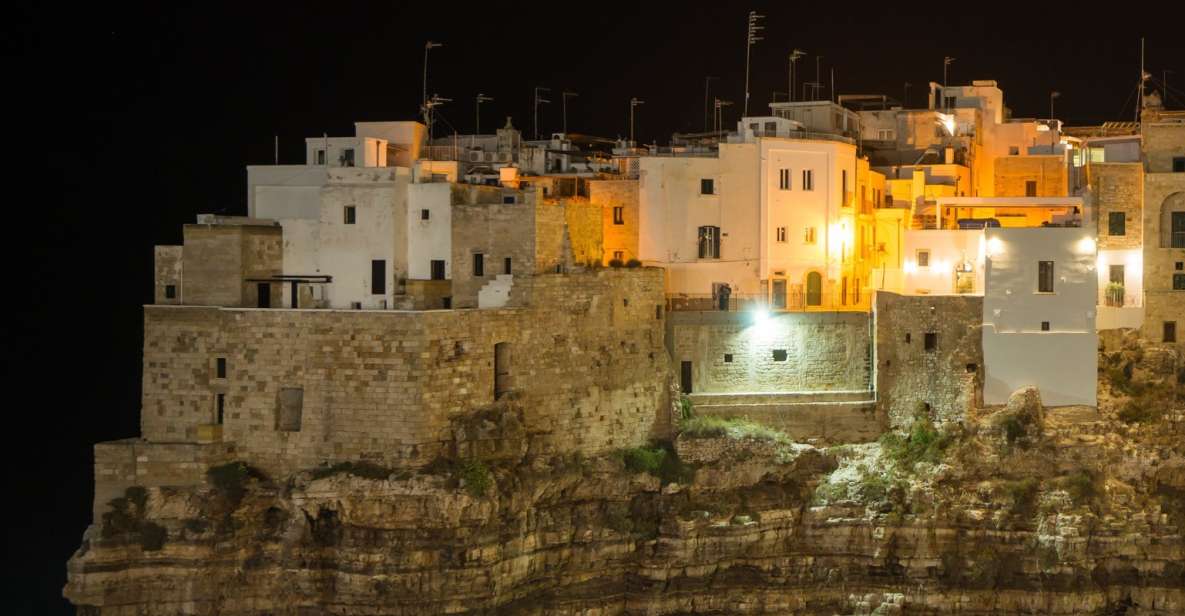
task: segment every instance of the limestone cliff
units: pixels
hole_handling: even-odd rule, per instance
[[[936,423],[920,412],[906,428],[872,443],[825,447],[793,442],[780,433],[743,421],[692,417],[674,443],[598,457],[533,455],[530,448],[504,444],[495,456],[459,446],[457,454],[420,471],[397,471],[360,463],[313,469],[285,477],[265,477],[238,463],[212,469],[208,487],[131,489],[86,534],[70,564],[66,596],[85,614],[359,615],[455,613],[480,614],[1125,614],[1185,614],[1185,404],[1185,388],[1136,348],[1104,353],[1102,409],[1044,409],[1035,391],[1020,391],[1006,407],[981,409],[959,422]]]

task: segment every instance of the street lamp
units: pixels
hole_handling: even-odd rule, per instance
[[[789,74],[789,101],[793,103],[795,88],[795,70],[797,61],[806,55],[806,52],[796,48],[789,54],[789,63],[790,67]]]
[[[541,98],[540,92],[549,92],[550,88],[537,86],[534,89],[534,106],[533,110],[534,116],[534,129],[535,139],[539,140],[539,131],[538,108],[539,104],[542,103],[546,104],[552,102],[549,100]]]
[[[634,113],[635,107],[644,103],[644,101],[634,97],[630,101],[630,137],[631,147],[634,147],[633,144],[635,140],[634,131]]]
[[[422,100],[421,107],[423,111],[426,125],[430,123],[430,118],[428,109],[427,81],[428,69],[428,59],[429,51],[434,48],[442,47],[443,43],[438,43],[428,40],[425,44],[424,50],[423,73],[423,79]]]
[[[563,131],[566,137],[568,132],[567,129],[566,100],[567,102],[568,97],[577,97],[578,93],[568,91],[564,91],[562,94]]]

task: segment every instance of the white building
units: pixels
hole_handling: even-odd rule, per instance
[[[1045,405],[1096,405],[1098,338],[1095,326],[1097,289],[1096,262],[1096,242],[1090,229],[1068,228],[991,228],[984,230],[986,265],[982,343],[985,363],[984,400],[985,404],[1004,404],[1012,392],[1024,386],[1037,386]]]

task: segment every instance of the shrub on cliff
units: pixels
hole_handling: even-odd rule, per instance
[[[670,483],[689,483],[694,475],[694,469],[681,461],[670,443],[662,442],[649,447],[639,447],[620,450],[618,454],[627,470],[637,473],[647,473],[657,477],[665,484]]]
[[[342,462],[331,465],[319,467],[311,471],[311,476],[314,480],[340,474],[346,474],[373,480],[385,480],[394,472],[390,469],[367,461],[360,461],[356,462]]]
[[[949,434],[938,431],[927,417],[919,415],[913,421],[907,434],[903,435],[893,432],[888,432],[882,435],[879,440],[883,455],[903,470],[912,471],[919,462],[934,464],[941,462],[947,449],[954,440]]]
[[[212,467],[207,470],[207,478],[216,491],[232,506],[237,506],[245,495],[247,482],[251,479],[261,479],[265,478],[261,472],[240,461],[236,461]]]
[[[134,536],[144,551],[156,551],[162,548],[167,537],[167,530],[162,526],[145,519],[147,502],[147,490],[139,485],[126,488],[124,496],[113,499],[109,502],[110,510],[102,515],[101,536],[105,539]]]
[[[680,422],[681,435],[691,438],[716,438],[751,439],[770,442],[787,443],[791,440],[786,434],[750,420],[738,418],[726,418],[715,416],[693,416]]]

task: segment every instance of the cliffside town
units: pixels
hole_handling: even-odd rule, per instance
[[[562,134],[529,141],[509,121],[493,134],[432,139],[421,122],[358,122],[353,136],[308,138],[305,164],[248,167],[247,216],[202,215],[183,229],[183,245],[156,247],[155,302],[145,307],[141,434],[95,445],[95,515],[68,567],[66,597],[86,615],[671,614],[1185,614],[1185,358],[1185,177],[1185,112],[1167,110],[1149,93],[1139,122],[1068,128],[1055,119],[1014,119],[995,80],[961,86],[931,85],[927,108],[909,109],[880,96],[772,103],[768,115],[742,117],[734,129],[676,136],[664,147]]]

